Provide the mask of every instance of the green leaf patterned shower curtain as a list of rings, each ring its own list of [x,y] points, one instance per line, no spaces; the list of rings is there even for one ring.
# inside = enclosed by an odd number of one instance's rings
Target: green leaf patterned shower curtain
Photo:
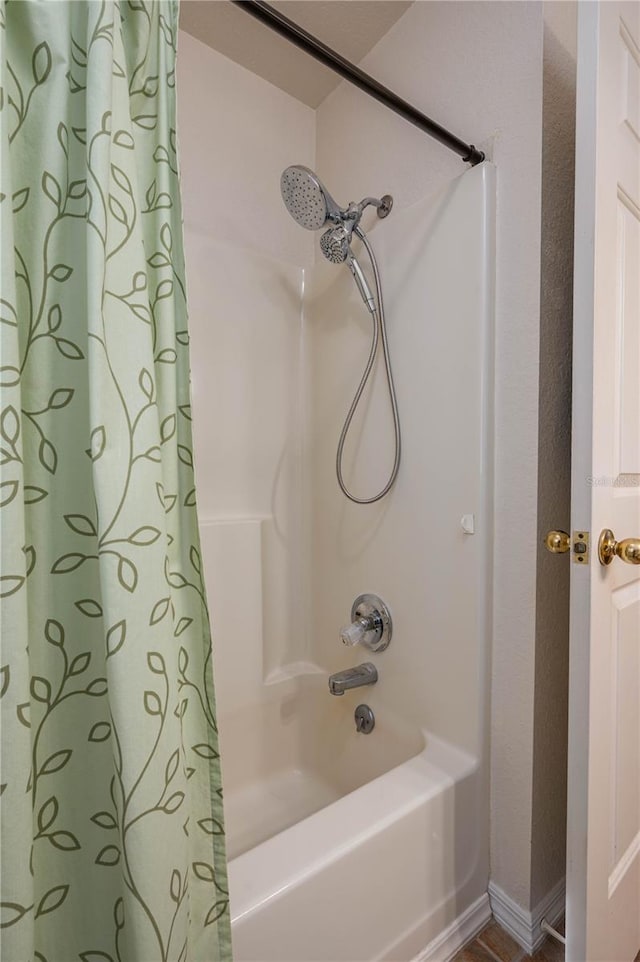
[[[8,962],[212,962],[231,959],[220,775],[208,622],[195,507],[181,214],[175,135],[175,56],[178,5],[170,0],[115,2],[108,0],[1,2],[0,199],[1,228],[0,355],[1,684],[2,956]]]

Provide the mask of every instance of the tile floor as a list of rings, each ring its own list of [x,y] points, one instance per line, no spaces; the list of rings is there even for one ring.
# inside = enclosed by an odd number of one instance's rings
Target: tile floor
[[[473,941],[457,953],[452,962],[564,962],[564,946],[549,936],[531,957],[496,921],[491,921],[476,937]],[[554,926],[560,933],[564,935],[564,918]],[[634,961],[640,962],[640,952]]]
[[[564,962],[564,945],[548,937],[538,950],[531,957],[497,922],[492,921],[479,933],[473,941],[458,952],[454,958],[453,962]],[[563,923],[558,923],[556,927],[560,933],[564,931]]]

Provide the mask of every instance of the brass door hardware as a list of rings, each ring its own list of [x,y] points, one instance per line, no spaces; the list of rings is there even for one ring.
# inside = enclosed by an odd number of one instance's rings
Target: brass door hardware
[[[571,540],[569,534],[563,531],[553,530],[548,532],[544,542],[546,549],[552,553],[565,553],[569,551],[571,546]]]
[[[584,531],[574,531],[572,538],[567,532],[559,530],[552,530],[547,533],[544,542],[545,546],[550,553],[563,554],[572,551],[573,562],[584,565],[589,563],[589,533]]]
[[[640,565],[640,538],[628,538],[618,542],[610,529],[603,529],[598,542],[598,555],[600,563],[605,566],[610,564],[615,556],[619,557],[624,563],[635,565]]]

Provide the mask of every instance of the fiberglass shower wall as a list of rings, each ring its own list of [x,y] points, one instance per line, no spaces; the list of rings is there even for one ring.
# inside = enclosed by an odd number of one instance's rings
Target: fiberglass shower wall
[[[379,259],[402,429],[403,455],[397,482],[384,500],[372,505],[351,504],[337,488],[334,469],[336,440],[353,390],[367,356],[372,323],[348,272],[318,262],[304,309],[310,400],[307,432],[311,491],[314,657],[330,673],[368,659],[375,661],[380,681],[360,695],[375,709],[383,705],[471,755],[485,769],[486,669],[488,655],[491,545],[492,337],[495,169],[487,164],[466,172],[432,196],[404,208],[396,207],[384,222],[369,217],[371,242]],[[354,421],[345,453],[345,471],[351,490],[361,498],[380,489],[393,461],[393,428],[383,371],[379,362],[374,383]],[[364,649],[343,648],[336,627],[348,620],[353,599],[363,592],[375,592],[389,605],[393,618],[393,638],[387,651],[371,657]]]
[[[455,158],[447,156],[450,187],[408,211],[402,169],[393,170],[391,180],[375,184],[353,145],[349,164],[329,149],[342,118],[336,107],[354,92],[360,99],[352,115],[366,128],[370,114],[378,128],[405,123],[342,84],[316,112],[182,32],[179,62],[180,131],[190,309],[196,463],[204,556],[213,626],[220,717],[269,698],[268,688],[287,676],[342,668],[365,658],[358,649],[348,653],[339,641],[339,626],[349,620],[351,600],[362,591],[375,590],[391,605],[397,630],[375,695],[413,706],[414,721],[478,757],[484,689],[482,642],[472,624],[478,603],[477,568],[487,525],[478,536],[463,536],[456,516],[455,539],[466,546],[469,570],[456,584],[451,557],[427,570],[430,521],[444,517],[437,504],[462,478],[456,463],[477,465],[481,424],[465,415],[479,412],[478,381],[486,348],[484,274],[465,288],[466,254],[481,273],[488,220],[483,206],[487,184],[469,170],[472,209],[467,210],[451,176]],[[318,234],[302,230],[289,218],[279,195],[279,175],[292,161],[316,168],[341,202],[391,190],[397,206],[385,222],[369,211],[363,222],[381,258],[393,363],[400,395],[405,452],[397,487],[377,506],[350,505],[338,491],[334,470],[338,433],[366,360],[371,323],[346,269],[326,264],[317,251]],[[387,395],[379,382],[359,410],[346,450],[345,471],[364,495],[383,486],[393,455],[393,435]],[[445,415],[447,402],[431,373],[466,369],[467,391],[457,393],[462,436]],[[466,232],[472,246],[457,245],[458,272],[447,273],[451,237]],[[421,652],[440,647],[440,656],[411,662],[412,644]],[[460,513],[480,514],[477,499],[460,498]],[[466,312],[455,337],[445,337],[461,310]],[[426,424],[441,431],[428,451]],[[450,598],[435,616],[429,598]],[[424,457],[416,490],[415,456]],[[468,651],[451,644],[460,635],[467,640]],[[316,156],[316,122],[324,138]],[[462,292],[471,299],[457,305],[453,296]],[[368,140],[363,134],[359,148],[366,153]],[[408,128],[424,148],[425,138]],[[465,704],[465,722],[455,708]],[[385,576],[393,571],[398,588]]]
[[[315,147],[314,112],[290,96],[181,31],[178,62],[179,120],[192,358],[195,454],[204,560],[212,619],[219,717],[234,713],[262,698],[264,680],[289,662],[306,658],[302,595],[300,355],[303,274],[313,257],[312,237],[292,223],[279,198],[279,176],[292,158],[313,166]],[[235,759],[225,757],[227,771]]]

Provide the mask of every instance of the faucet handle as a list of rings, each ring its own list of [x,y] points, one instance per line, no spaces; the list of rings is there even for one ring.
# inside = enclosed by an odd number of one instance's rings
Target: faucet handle
[[[352,623],[340,629],[340,636],[344,645],[353,646],[360,644],[374,652],[384,651],[391,640],[392,626],[391,615],[385,603],[377,596],[370,594],[362,594],[354,601],[351,612]]]
[[[340,631],[340,636],[344,645],[349,646],[354,646],[360,643],[364,643],[367,633],[373,626],[370,622],[370,619],[361,618],[344,627]]]

